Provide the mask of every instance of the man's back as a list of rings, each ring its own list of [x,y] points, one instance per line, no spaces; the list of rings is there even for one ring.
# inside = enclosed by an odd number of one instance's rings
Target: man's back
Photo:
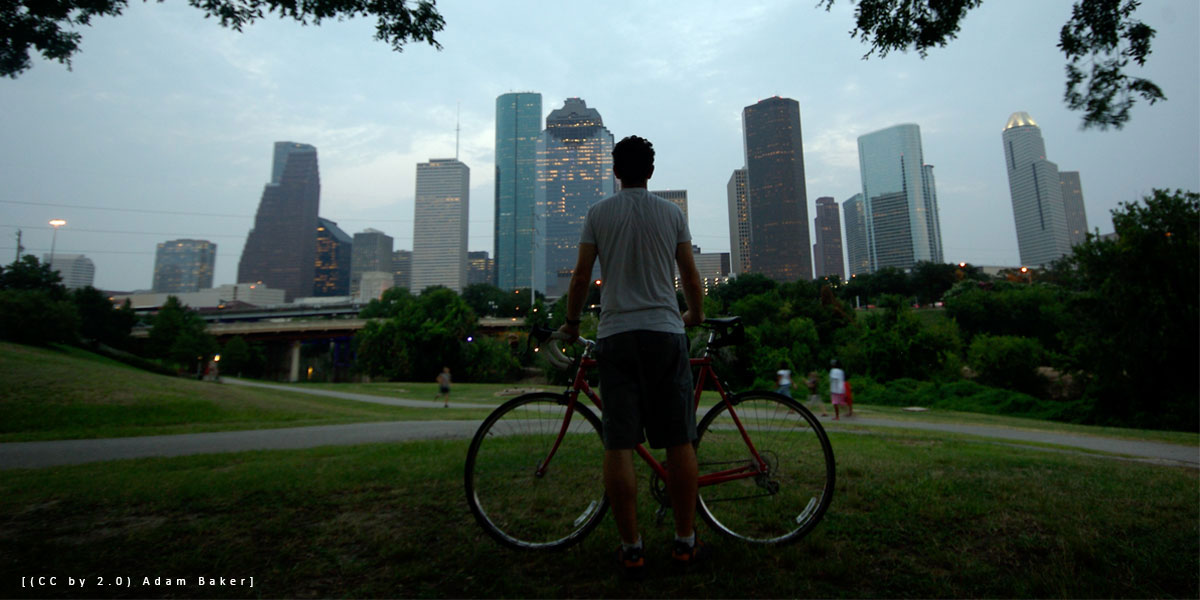
[[[601,315],[598,336],[605,337],[626,331],[645,330],[678,333],[684,333],[674,286],[675,258],[677,246],[692,240],[683,212],[675,204],[649,193],[645,188],[627,188],[590,208],[580,242],[595,244],[603,274]]]

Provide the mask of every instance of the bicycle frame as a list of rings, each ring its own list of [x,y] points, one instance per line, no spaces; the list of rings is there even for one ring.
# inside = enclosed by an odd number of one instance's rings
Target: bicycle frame
[[[691,366],[699,368],[694,385],[693,409],[698,411],[701,395],[707,384],[711,384],[719,394],[749,451],[753,460],[751,464],[702,474],[698,477],[698,488],[767,474],[770,466],[760,455],[730,401],[730,394],[715,372],[710,351],[707,346],[703,358],[689,358]],[[599,410],[603,412],[603,402],[587,382],[587,371],[600,363],[589,355],[594,343],[585,341],[587,348],[581,358],[572,384],[567,389],[568,403],[560,432],[547,456],[537,468],[536,475],[540,476],[544,473],[567,432],[581,392],[588,397]],[[665,467],[641,443],[635,447],[635,453],[665,481],[668,475]],[[708,346],[713,342],[716,332],[710,332]]]

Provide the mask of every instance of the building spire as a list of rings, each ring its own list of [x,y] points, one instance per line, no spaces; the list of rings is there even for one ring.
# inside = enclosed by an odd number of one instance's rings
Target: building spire
[[[461,100],[456,104],[456,135],[455,158],[456,161],[459,160],[459,150],[460,128]]]

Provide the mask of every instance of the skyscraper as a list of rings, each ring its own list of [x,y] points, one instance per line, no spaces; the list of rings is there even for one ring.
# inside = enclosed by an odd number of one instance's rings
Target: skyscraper
[[[488,252],[484,251],[473,251],[468,253],[468,285],[475,284],[488,284],[493,282],[494,260],[489,257]]]
[[[685,220],[688,218],[688,195],[687,190],[663,190],[659,191],[651,191],[651,193],[671,202],[680,208],[684,214]]]
[[[936,201],[935,183],[932,179],[932,167],[924,163],[919,126],[912,124],[901,124],[861,136],[858,140],[860,171],[863,185],[869,262],[871,273],[887,266],[908,270],[918,261],[942,262],[940,227]]]
[[[727,184],[728,214],[728,219],[730,230],[730,268],[733,275],[749,272],[750,264],[750,230],[749,207],[746,189],[746,168],[734,170]]]
[[[350,296],[350,277],[353,248],[353,239],[337,226],[335,222],[319,217],[316,235],[316,250],[315,271],[312,294],[315,297]]]
[[[747,192],[751,226],[750,249],[750,270],[781,282],[812,279],[811,245],[808,227],[807,200],[799,103],[789,98],[772,97],[745,108],[743,112],[744,139],[747,176]]]
[[[1070,242],[1062,191],[1057,165],[1046,158],[1044,141],[1037,123],[1026,112],[1016,112],[1010,116],[1002,135],[1020,259],[1023,266],[1045,266],[1070,252]]]
[[[441,285],[460,293],[467,284],[467,264],[469,201],[469,167],[456,159],[433,159],[417,165],[414,228],[414,245],[412,259],[411,291],[419,293],[429,286]]]
[[[393,286],[405,289],[411,289],[411,277],[412,251],[406,250],[396,250],[393,254],[393,267],[394,273]]]
[[[351,294],[357,295],[361,288],[361,280],[364,273],[371,272],[379,272],[394,274],[393,261],[393,238],[378,230],[372,228],[368,228],[363,231],[355,234],[353,240],[353,247],[350,277],[350,286]]]
[[[550,112],[538,148],[538,204],[543,207],[545,251],[545,294],[550,297],[560,296],[566,292],[576,261],[578,242],[588,209],[600,200],[612,194],[615,188],[611,154],[614,143],[613,135],[605,128],[600,114],[579,98],[567,98],[563,107]]]
[[[542,278],[542,266],[536,257],[541,255],[541,248],[536,239],[536,227],[539,221],[536,204],[538,143],[541,136],[542,100],[540,93],[505,93],[496,99],[495,184],[494,280],[497,286],[506,290],[529,287],[534,276]]]
[[[867,227],[866,205],[860,192],[843,202],[843,210],[845,218],[845,243],[849,273],[852,276],[871,272]]]
[[[183,293],[194,292],[212,287],[217,245],[206,240],[178,239],[157,244],[152,290],[156,293]]]
[[[816,216],[814,220],[816,241],[814,245],[814,263],[816,279],[835,275],[844,280],[846,276],[843,264],[843,256],[841,226],[841,221],[836,200],[831,197],[819,197],[816,202]]]
[[[1085,205],[1082,193],[1079,171],[1060,171],[1059,173],[1070,246],[1073,246],[1086,241],[1088,229]]]
[[[253,228],[249,233],[239,264],[237,282],[242,283],[261,282],[271,288],[284,290],[287,300],[307,296],[312,292],[315,278],[316,238],[320,192],[319,172],[316,148],[310,145],[287,142],[275,142],[272,180],[265,185]]]
[[[54,253],[52,260],[49,254],[43,254],[43,263],[48,265],[52,271],[59,273],[62,279],[62,284],[68,289],[78,289],[93,286],[95,270],[93,261],[84,255],[80,254],[72,254]]]

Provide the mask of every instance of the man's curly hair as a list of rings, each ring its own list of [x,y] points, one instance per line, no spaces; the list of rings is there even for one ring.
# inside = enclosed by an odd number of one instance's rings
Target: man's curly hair
[[[654,166],[655,151],[651,142],[644,138],[637,136],[628,136],[616,144],[612,152],[613,162],[613,168],[620,178],[635,181],[648,179]]]

